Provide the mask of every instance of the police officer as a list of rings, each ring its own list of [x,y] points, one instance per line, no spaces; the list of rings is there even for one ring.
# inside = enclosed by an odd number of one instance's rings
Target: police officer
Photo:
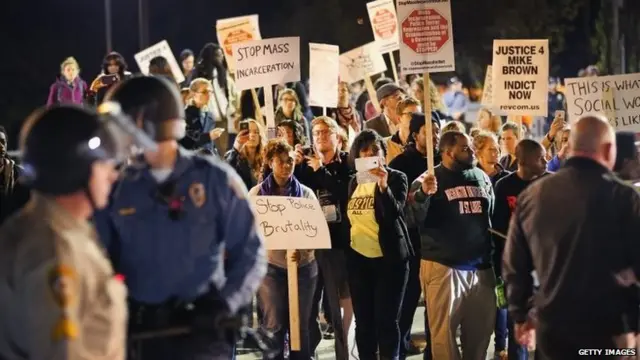
[[[177,141],[184,136],[185,128],[183,107],[176,87],[159,77],[136,77],[119,84],[106,98],[120,102],[121,106],[158,144],[158,151],[146,151],[124,171],[126,176],[116,185],[109,208],[96,217],[99,231],[117,271],[123,274],[130,293],[130,335],[132,339],[146,339],[133,342],[141,359],[230,359],[233,355],[233,345],[216,331],[220,320],[234,315],[239,308],[248,305],[266,272],[265,249],[256,228],[253,212],[246,198],[247,190],[231,168],[211,157],[197,156],[179,147]]]
[[[115,133],[98,116],[96,112],[73,106],[65,105],[37,111],[27,120],[21,134],[21,147],[25,170],[23,176],[32,190],[31,200],[21,211],[7,221],[0,230],[0,352],[1,359],[125,359],[124,349],[127,317],[126,290],[123,284],[114,277],[114,273],[97,240],[95,231],[89,220],[94,210],[106,206],[111,187],[117,176],[113,160],[119,153]]]

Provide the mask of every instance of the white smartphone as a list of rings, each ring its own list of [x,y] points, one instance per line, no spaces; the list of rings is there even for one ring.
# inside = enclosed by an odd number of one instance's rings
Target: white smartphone
[[[565,118],[565,111],[563,110],[557,110],[554,115],[555,115],[556,118],[559,118],[563,120],[564,122]]]
[[[380,158],[378,157],[366,157],[362,158],[357,158],[355,159],[355,163],[356,171],[359,172],[364,172],[373,169],[378,168],[380,165]]]

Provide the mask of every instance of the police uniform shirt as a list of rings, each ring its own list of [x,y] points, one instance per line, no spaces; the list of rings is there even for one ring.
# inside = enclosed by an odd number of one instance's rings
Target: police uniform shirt
[[[75,219],[52,200],[35,193],[33,198],[19,214],[9,220],[0,230],[0,310],[0,360],[27,359],[124,359],[127,314],[126,305],[126,290],[123,284],[114,278],[113,270],[98,244],[95,231],[89,222]]]

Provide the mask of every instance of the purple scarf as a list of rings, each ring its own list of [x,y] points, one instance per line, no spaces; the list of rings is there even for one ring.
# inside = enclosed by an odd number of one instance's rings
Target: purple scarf
[[[277,193],[278,185],[275,181],[272,172],[260,185],[260,189],[258,195],[263,196],[278,196],[281,194]],[[286,186],[285,196],[294,197],[303,197],[302,187],[298,180],[293,175],[290,180]]]

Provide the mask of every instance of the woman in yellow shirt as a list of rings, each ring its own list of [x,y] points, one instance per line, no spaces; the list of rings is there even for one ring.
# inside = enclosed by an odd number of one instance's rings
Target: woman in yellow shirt
[[[386,154],[386,143],[374,130],[363,130],[354,140],[350,153],[350,160],[366,157],[378,157],[380,166],[368,171],[377,181],[359,183],[357,175],[350,181],[347,211],[348,219],[345,223],[350,229],[350,247],[347,251],[347,265],[349,285],[351,293],[356,325],[356,340],[360,360],[369,360],[380,359],[398,359],[400,346],[399,316],[408,275],[408,261],[413,252],[409,239],[403,212],[408,188],[407,179],[404,174],[383,165]]]

